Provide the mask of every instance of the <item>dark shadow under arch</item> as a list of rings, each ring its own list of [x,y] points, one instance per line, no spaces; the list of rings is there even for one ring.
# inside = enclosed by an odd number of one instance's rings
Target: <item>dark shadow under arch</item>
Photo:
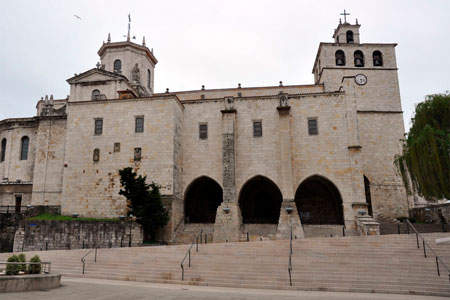
[[[241,190],[239,198],[239,203],[244,224],[261,224],[265,223],[272,224],[277,224],[279,219],[280,211],[282,200],[282,194],[276,184],[266,177],[260,176],[256,176],[245,183]]]
[[[185,195],[185,223],[215,223],[215,220],[217,208],[221,203],[223,198],[223,191],[220,185],[215,181],[209,177],[203,176],[193,181],[189,186]]]
[[[315,175],[306,179],[298,188],[295,195],[295,202],[303,225],[304,224],[344,224],[342,205],[342,199],[338,190],[332,182],[321,176]]]

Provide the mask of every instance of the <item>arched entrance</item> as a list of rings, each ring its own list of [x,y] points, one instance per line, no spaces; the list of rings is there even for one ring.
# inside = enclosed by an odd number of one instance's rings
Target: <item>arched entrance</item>
[[[316,225],[321,224],[339,224],[344,225],[342,206],[342,199],[338,190],[332,182],[323,177],[315,175],[305,180],[298,188],[296,192],[295,199],[296,205],[303,225],[304,224],[312,224]]]
[[[244,224],[277,224],[279,219],[280,211],[282,200],[282,195],[278,187],[268,178],[261,176],[256,176],[248,181],[242,188],[240,193],[239,202],[240,207]]]
[[[211,178],[203,176],[193,181],[189,186],[185,195],[185,223],[215,223],[216,212],[217,208],[221,203],[223,198],[223,192],[221,186]]]

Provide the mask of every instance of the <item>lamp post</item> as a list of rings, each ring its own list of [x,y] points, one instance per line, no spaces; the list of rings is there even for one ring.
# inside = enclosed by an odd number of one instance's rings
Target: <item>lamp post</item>
[[[133,216],[131,213],[129,217],[131,218],[129,219],[130,225],[129,240],[129,247],[131,247],[131,241],[132,225],[132,220]]]

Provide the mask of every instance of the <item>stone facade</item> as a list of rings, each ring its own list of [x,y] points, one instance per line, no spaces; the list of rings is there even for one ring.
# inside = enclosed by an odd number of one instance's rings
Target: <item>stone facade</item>
[[[157,60],[149,48],[129,42],[104,43],[99,51],[101,62],[97,67],[68,79],[71,89],[69,98],[61,100],[38,101],[38,118],[0,120],[0,140],[6,139],[5,159],[0,164],[0,205],[14,205],[14,193],[23,193],[23,204],[42,205],[61,205],[63,214],[78,213],[83,216],[98,217],[116,217],[127,213],[126,200],[118,194],[120,187],[118,170],[129,166],[162,186],[163,201],[170,214],[170,222],[159,235],[166,241],[171,240],[189,221],[185,214],[185,205],[189,190],[196,187],[199,178],[207,178],[219,185],[222,192],[221,204],[212,208],[216,216],[214,231],[214,241],[237,241],[249,227],[254,235],[259,223],[263,234],[267,228],[277,228],[273,238],[287,238],[292,228],[296,237],[300,238],[316,230],[325,236],[328,229],[335,234],[345,229],[356,234],[358,229],[353,204],[367,202],[373,212],[393,217],[407,215],[410,202],[393,165],[394,156],[402,151],[400,140],[404,133],[394,44],[360,44],[359,24],[344,23],[335,30],[334,43],[320,43],[313,69],[315,85],[249,87],[157,93],[153,93],[154,71]],[[22,136],[30,137],[28,160],[18,160]],[[136,129],[136,118],[144,118],[143,131]],[[208,203],[197,203],[199,209],[208,209]],[[116,60],[121,60],[121,70],[116,70]],[[266,194],[257,194],[265,188]],[[307,233],[301,224],[307,224]]]

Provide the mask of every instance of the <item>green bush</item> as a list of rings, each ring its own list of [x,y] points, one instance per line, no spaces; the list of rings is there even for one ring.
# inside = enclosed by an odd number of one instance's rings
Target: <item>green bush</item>
[[[18,261],[20,262],[24,262],[24,264],[20,265],[18,265],[18,267],[19,271],[26,272],[26,263],[25,265],[26,259],[25,254],[22,253],[18,255]]]
[[[19,265],[15,265],[7,264],[6,269],[6,275],[18,275],[19,273]],[[10,262],[19,262],[19,258],[17,255],[13,255],[9,257],[7,261]]]
[[[32,274],[39,274],[41,271],[41,265],[39,264],[30,264],[29,267],[29,273]],[[34,262],[34,263],[38,262],[42,262],[41,261],[38,255],[34,255],[30,260],[30,262]]]

